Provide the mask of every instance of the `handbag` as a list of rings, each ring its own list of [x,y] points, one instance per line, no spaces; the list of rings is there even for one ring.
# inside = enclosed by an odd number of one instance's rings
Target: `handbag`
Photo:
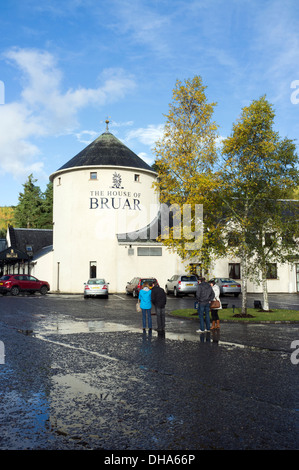
[[[210,305],[210,309],[216,309],[220,308],[220,301],[216,300],[212,300],[214,301],[211,301]]]
[[[141,309],[139,301],[136,303],[136,310],[138,313],[142,311],[142,309]]]

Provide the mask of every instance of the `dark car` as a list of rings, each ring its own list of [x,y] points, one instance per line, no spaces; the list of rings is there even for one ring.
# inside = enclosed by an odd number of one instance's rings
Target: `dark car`
[[[15,296],[19,294],[22,291],[26,291],[32,293],[37,291],[44,295],[50,290],[50,286],[48,282],[39,280],[33,276],[29,275],[21,274],[14,274],[12,275],[3,275],[0,279],[0,293],[4,294],[4,295],[8,292]]]
[[[156,278],[152,277],[136,277],[131,280],[131,281],[127,283],[126,288],[126,294],[128,295],[132,293],[133,297],[138,297],[139,293],[140,290],[145,282],[147,282],[150,286],[155,282],[159,283],[158,282]]]

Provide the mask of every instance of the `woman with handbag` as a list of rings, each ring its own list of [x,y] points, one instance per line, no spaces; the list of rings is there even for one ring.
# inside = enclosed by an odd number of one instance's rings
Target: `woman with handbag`
[[[212,325],[211,329],[215,329],[220,328],[220,321],[218,313],[218,310],[222,308],[221,302],[220,299],[220,290],[219,286],[214,282],[216,281],[211,281],[210,283],[212,287],[215,294],[215,299],[210,303],[212,321]]]

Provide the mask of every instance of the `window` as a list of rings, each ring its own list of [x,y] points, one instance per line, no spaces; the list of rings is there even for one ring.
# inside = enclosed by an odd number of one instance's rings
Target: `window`
[[[229,263],[229,278],[235,279],[239,279],[241,278],[240,271],[240,263]]]
[[[191,275],[189,276],[181,276],[181,281],[184,282],[197,282],[197,277],[195,275]]]
[[[90,180],[97,180],[97,172],[90,172]]]
[[[194,274],[200,277],[202,277],[203,273],[202,269],[202,265],[199,263],[190,263],[190,273]]]
[[[270,247],[272,246],[276,236],[275,233],[271,233],[269,232],[265,234],[265,245],[266,247]]]
[[[134,181],[136,182],[140,182],[140,174],[135,174],[134,177]]]
[[[90,273],[89,277],[92,278],[96,278],[97,276],[97,262],[95,261],[91,261],[90,264]]]
[[[277,279],[277,264],[275,263],[267,263],[267,271],[266,275],[267,279]]]
[[[162,247],[138,247],[137,250],[137,255],[140,256],[162,256]]]

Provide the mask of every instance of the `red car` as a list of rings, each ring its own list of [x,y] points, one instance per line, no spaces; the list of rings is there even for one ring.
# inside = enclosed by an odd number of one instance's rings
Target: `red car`
[[[153,277],[153,278],[148,277],[146,278],[136,277],[131,280],[131,281],[127,283],[126,288],[126,294],[128,295],[132,293],[133,297],[138,297],[140,289],[141,289],[143,284],[146,282],[151,286],[155,281],[159,286],[157,279]]]
[[[33,276],[29,275],[21,274],[15,274],[11,275],[5,275],[0,278],[0,292],[4,295],[9,291],[13,296],[17,296],[21,291],[27,291],[33,293],[37,291],[44,295],[50,290],[50,286],[48,282],[39,280]]]

